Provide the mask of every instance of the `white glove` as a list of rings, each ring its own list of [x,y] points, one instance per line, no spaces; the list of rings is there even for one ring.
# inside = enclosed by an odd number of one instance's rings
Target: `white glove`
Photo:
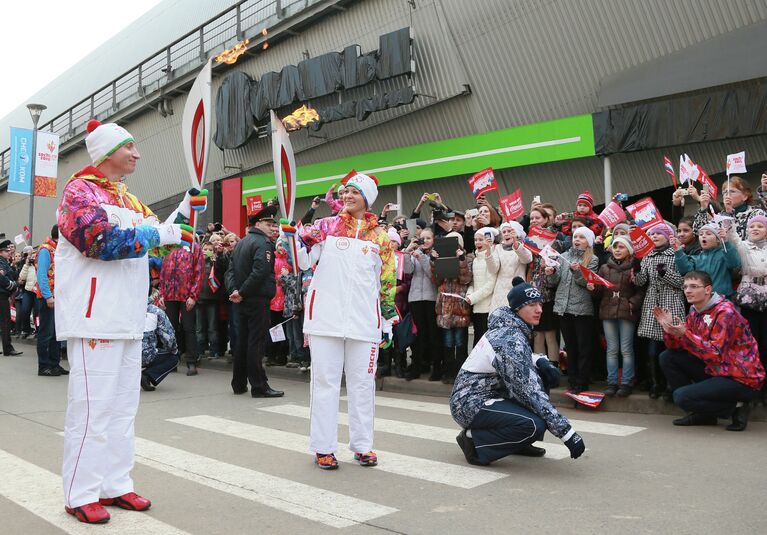
[[[170,245],[177,245],[181,243],[182,237],[181,228],[179,224],[162,224],[155,227],[160,235],[160,241],[159,246]]]
[[[390,319],[382,319],[382,335],[387,335],[391,338],[392,333],[396,318]]]

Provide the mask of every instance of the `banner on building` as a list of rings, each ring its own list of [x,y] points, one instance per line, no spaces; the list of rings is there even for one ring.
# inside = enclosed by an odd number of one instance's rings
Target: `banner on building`
[[[734,173],[746,173],[747,171],[745,161],[745,150],[735,154],[731,154],[727,156],[726,169],[726,173],[728,176]]]
[[[521,189],[518,189],[509,195],[500,198],[500,207],[503,218],[506,221],[512,221],[517,219],[525,214],[525,208],[522,199]]]
[[[546,230],[539,227],[535,227],[531,226],[527,234],[527,238],[525,241],[524,246],[533,252],[540,255],[542,249],[554,242],[557,236],[556,232]]]
[[[626,208],[638,226],[644,230],[646,230],[658,223],[662,223],[663,219],[659,211],[650,197],[646,197],[631,205]]]
[[[28,195],[32,193],[32,186],[33,182],[31,174],[33,151],[32,144],[33,133],[31,130],[11,127],[10,148],[10,162],[7,191]]]
[[[626,215],[619,203],[611,201],[599,215],[598,218],[609,228],[613,228],[622,221],[626,219]]]
[[[595,285],[601,285],[606,287],[609,289],[615,288],[615,285],[606,279],[595,273],[584,266],[579,264],[579,268],[584,278],[587,283],[591,283]]]
[[[36,143],[36,160],[35,165],[34,194],[36,196],[50,197],[55,198],[57,195],[57,182],[58,160],[60,140],[59,135],[51,132],[38,131]]]
[[[497,185],[492,168],[487,168],[471,176],[467,181],[472,189],[473,196],[477,198],[485,193],[489,191],[497,190]]]
[[[637,227],[630,231],[629,237],[634,249],[634,256],[641,259],[654,249],[654,244],[645,231],[639,227]]]

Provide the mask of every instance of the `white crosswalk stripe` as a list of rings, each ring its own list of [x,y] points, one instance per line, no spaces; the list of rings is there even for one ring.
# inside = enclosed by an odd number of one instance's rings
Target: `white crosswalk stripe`
[[[488,469],[480,469],[378,450],[382,461],[375,470],[381,471],[461,488],[470,489],[508,476]],[[307,436],[206,415],[169,419],[168,421],[179,424],[283,449],[304,453],[309,452],[309,440]],[[341,447],[335,454],[340,462],[355,463],[352,453]]]
[[[381,396],[376,396],[376,405],[384,407],[401,409],[441,415],[450,415],[450,410],[447,403],[436,403],[405,399]],[[646,429],[645,427],[633,426],[581,420],[569,419],[571,425],[580,433],[591,433],[622,437],[633,435]],[[341,400],[348,400],[345,396]]]
[[[125,535],[188,535],[187,533],[152,517],[148,514],[126,511],[111,507],[109,509],[112,519],[108,524],[97,527],[81,523],[64,511],[64,498],[60,476],[0,449],[0,495],[13,502],[53,525],[63,532],[75,535],[91,535],[97,530],[99,534],[110,533]]]
[[[457,428],[447,428],[379,418],[375,418],[375,427],[377,431],[453,444],[456,444]],[[309,419],[310,414],[308,407],[290,404],[284,405],[259,407],[258,410],[300,418]],[[546,458],[558,460],[570,457],[569,450],[561,443],[544,442],[543,445],[546,449]],[[339,413],[339,424],[348,425],[348,415],[344,413]]]

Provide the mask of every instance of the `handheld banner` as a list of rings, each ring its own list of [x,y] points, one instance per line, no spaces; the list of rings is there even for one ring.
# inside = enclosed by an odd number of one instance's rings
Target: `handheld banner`
[[[716,184],[702,168],[700,165],[696,165],[699,172],[699,180],[703,185],[708,187],[709,196],[712,200],[716,200],[718,196],[718,188]]]
[[[641,259],[654,249],[654,244],[645,231],[639,227],[637,227],[630,231],[629,237],[634,249],[634,256]]]
[[[468,180],[468,184],[472,188],[472,192],[475,198],[489,191],[497,190],[497,184],[495,180],[494,173],[492,168],[487,168],[471,176]]]
[[[613,228],[622,221],[626,219],[626,215],[621,206],[616,201],[611,201],[598,217],[608,228]]]
[[[14,242],[17,246],[25,242],[25,240],[23,234],[19,234],[14,237]]]
[[[731,154],[727,156],[726,169],[726,173],[728,176],[734,173],[746,173],[747,171],[745,161],[745,150],[735,154]]]
[[[583,276],[587,283],[591,283],[597,285],[601,285],[606,287],[610,289],[615,288],[615,285],[582,265],[579,265],[579,268]]]
[[[246,212],[247,216],[253,215],[259,212],[263,209],[263,204],[261,195],[246,197]]]
[[[665,172],[671,176],[673,184],[675,189],[679,188],[679,184],[675,173],[673,165],[669,157],[664,155],[664,168]]]
[[[548,244],[542,248],[540,252],[540,255],[543,260],[546,267],[551,267],[555,268],[559,265],[559,261],[560,253],[553,249],[550,244]]]
[[[664,221],[659,211],[650,197],[646,197],[627,207],[626,209],[639,227],[645,230],[655,225]]]
[[[530,226],[524,245],[526,247],[533,252],[540,255],[542,249],[554,242],[557,236],[557,232],[550,231],[537,227]]]
[[[522,199],[521,189],[518,189],[509,195],[500,198],[500,207],[504,221],[513,221],[524,215],[525,211],[524,205]]]

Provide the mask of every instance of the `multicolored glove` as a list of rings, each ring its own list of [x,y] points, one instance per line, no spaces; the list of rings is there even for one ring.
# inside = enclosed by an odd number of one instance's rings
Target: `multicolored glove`
[[[180,224],[181,236],[180,246],[186,246],[190,247],[194,241],[194,229],[192,226],[185,224]]]
[[[280,225],[282,233],[287,237],[293,237],[296,235],[297,229],[295,222],[291,222],[284,218],[280,218]]]
[[[204,212],[207,208],[207,201],[208,191],[207,189],[197,190],[193,188],[188,191],[191,197],[190,200],[190,208],[198,213]]]

